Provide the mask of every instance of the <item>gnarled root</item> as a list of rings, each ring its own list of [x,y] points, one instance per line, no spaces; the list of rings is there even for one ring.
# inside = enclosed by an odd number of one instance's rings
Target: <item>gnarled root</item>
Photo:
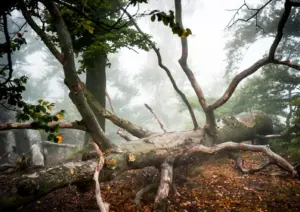
[[[161,175],[160,184],[157,193],[154,203],[154,211],[166,211],[167,203],[167,199],[170,189],[171,191],[173,180],[173,166],[174,158],[168,158],[162,163],[161,168]]]

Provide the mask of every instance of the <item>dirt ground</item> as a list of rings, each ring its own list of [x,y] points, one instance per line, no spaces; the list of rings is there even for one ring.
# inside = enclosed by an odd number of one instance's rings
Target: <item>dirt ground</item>
[[[274,166],[268,168],[261,172],[250,175],[242,174],[238,172],[234,165],[234,160],[227,158],[213,158],[196,166],[190,167],[182,167],[175,170],[175,184],[180,196],[175,194],[171,194],[168,199],[168,211],[177,212],[198,211],[300,211],[300,180],[285,175],[281,170]],[[147,184],[154,180],[158,180],[157,176],[158,172],[153,168],[148,168],[141,170],[128,171],[113,181],[101,184],[101,190],[104,200],[110,203],[110,211],[151,211],[155,195],[155,191],[151,192],[143,196],[141,208],[137,208],[133,201],[137,192]],[[55,191],[31,204],[21,208],[17,211],[24,212],[35,211],[39,212],[54,211],[66,212],[89,211],[99,211],[95,200],[93,187],[84,192],[79,192],[75,186],[70,186]],[[260,153],[246,153],[242,155],[245,160],[245,167],[254,167],[259,163],[262,158]]]

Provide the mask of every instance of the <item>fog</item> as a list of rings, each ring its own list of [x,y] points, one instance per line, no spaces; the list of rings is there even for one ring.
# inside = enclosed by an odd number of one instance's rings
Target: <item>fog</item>
[[[163,121],[168,130],[182,130],[191,127],[191,120],[187,111],[181,112],[180,107],[181,100],[173,89],[172,85],[165,72],[158,66],[156,54],[151,50],[147,52],[137,49],[129,49],[123,48],[116,54],[108,55],[112,66],[107,68],[107,89],[112,99],[114,106],[117,110],[117,115],[142,125],[151,130],[160,131],[159,125],[148,110],[144,107],[144,103],[149,104]],[[182,2],[183,16],[183,26],[190,28],[193,34],[189,38],[189,55],[188,62],[190,67],[207,97],[221,97],[229,82],[224,77],[227,57],[229,57],[224,50],[226,42],[234,34],[226,28],[230,22],[235,12],[229,10],[238,8],[245,2],[240,0],[224,1],[192,1],[188,0]],[[80,116],[74,106],[68,98],[68,93],[63,81],[63,73],[60,65],[41,41],[31,30],[27,28],[28,32],[24,36],[29,44],[22,51],[27,52],[25,63],[18,66],[22,70],[21,74],[26,74],[30,78],[26,93],[27,102],[34,102],[40,98],[57,103],[56,110],[65,109],[67,113],[66,120],[79,120]],[[163,62],[171,71],[180,89],[185,92],[189,98],[195,95],[190,83],[178,63],[181,52],[181,43],[177,36],[173,35],[169,28],[160,23],[152,23],[149,16],[143,16],[138,19],[138,24],[143,31],[151,35],[162,55]],[[239,65],[239,72],[249,66],[263,55],[271,43],[270,39],[263,39],[253,44],[247,51]],[[152,0],[147,4],[142,4],[139,8],[139,13],[145,13],[157,9],[167,11],[174,8],[174,1],[170,0],[164,2]],[[115,134],[117,128],[108,122],[107,134]],[[196,111],[200,125],[204,123],[204,115]],[[247,1],[249,5],[254,6],[262,1]],[[137,7],[127,10],[132,14],[137,13]],[[37,48],[33,50],[28,50],[33,43]],[[85,81],[85,73],[80,76]],[[19,14],[15,12],[14,17],[18,18]],[[110,108],[107,102],[107,108]]]

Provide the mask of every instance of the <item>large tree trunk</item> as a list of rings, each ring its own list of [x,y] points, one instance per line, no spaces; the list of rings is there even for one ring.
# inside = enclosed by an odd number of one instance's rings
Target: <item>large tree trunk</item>
[[[100,104],[101,106],[105,108],[106,102],[105,89],[106,91],[106,62],[107,58],[105,53],[101,54],[99,54],[95,59],[88,64],[89,68],[87,68],[86,73],[86,87],[90,93],[91,93]],[[97,119],[103,131],[105,131],[105,118],[102,116],[98,116]]]
[[[154,166],[158,167],[164,162],[167,157],[175,157],[174,167],[181,165],[192,163],[194,159],[191,155],[199,157],[208,155],[205,153],[201,153],[193,151],[195,153],[185,153],[195,147],[205,142],[203,136],[205,133],[203,129],[195,131],[171,132],[160,134],[156,134],[143,138],[129,142],[124,143],[120,145],[121,151],[105,155],[105,165],[101,173],[100,181],[111,180],[115,176],[127,170],[143,168],[149,166]],[[70,184],[75,184],[84,180],[92,180],[94,169],[97,165],[97,161],[88,161],[84,162],[71,162],[39,172],[17,178],[8,186],[2,189],[3,194],[0,200],[0,210],[9,209],[13,209],[45,195],[54,190]],[[241,142],[245,139],[251,139],[255,138],[257,133],[262,134],[269,133],[272,128],[272,123],[267,115],[261,112],[257,111],[252,113],[244,114],[234,117],[226,117],[219,121],[218,133],[220,139],[219,143],[230,140],[236,142]],[[238,148],[245,148],[241,144]],[[230,144],[229,149],[234,145]]]

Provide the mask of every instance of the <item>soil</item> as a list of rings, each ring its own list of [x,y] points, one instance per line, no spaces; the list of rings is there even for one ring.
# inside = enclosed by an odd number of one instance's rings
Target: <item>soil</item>
[[[181,211],[179,212],[198,211],[300,211],[300,181],[287,174],[275,166],[271,166],[264,170],[251,175],[245,174],[238,172],[232,159],[228,158],[223,158],[211,157],[209,160],[190,167],[183,167],[176,169],[174,175],[175,185],[179,194],[170,194],[168,200],[168,211]],[[110,204],[110,211],[128,211],[132,212],[139,211],[151,212],[155,195],[155,191],[145,194],[141,202],[141,208],[137,207],[133,200],[138,191],[148,184],[159,181],[157,169],[150,167],[142,170],[133,170],[126,172],[113,181],[107,182],[101,184],[101,191],[103,199]],[[85,191],[79,192],[76,186],[69,186],[53,192],[31,204],[17,210],[21,212],[30,212],[35,211],[39,212],[56,211],[63,212],[92,211],[99,211],[96,202],[94,194],[94,189],[92,186]],[[264,159],[260,153],[243,153],[244,166],[248,168],[257,166]]]

